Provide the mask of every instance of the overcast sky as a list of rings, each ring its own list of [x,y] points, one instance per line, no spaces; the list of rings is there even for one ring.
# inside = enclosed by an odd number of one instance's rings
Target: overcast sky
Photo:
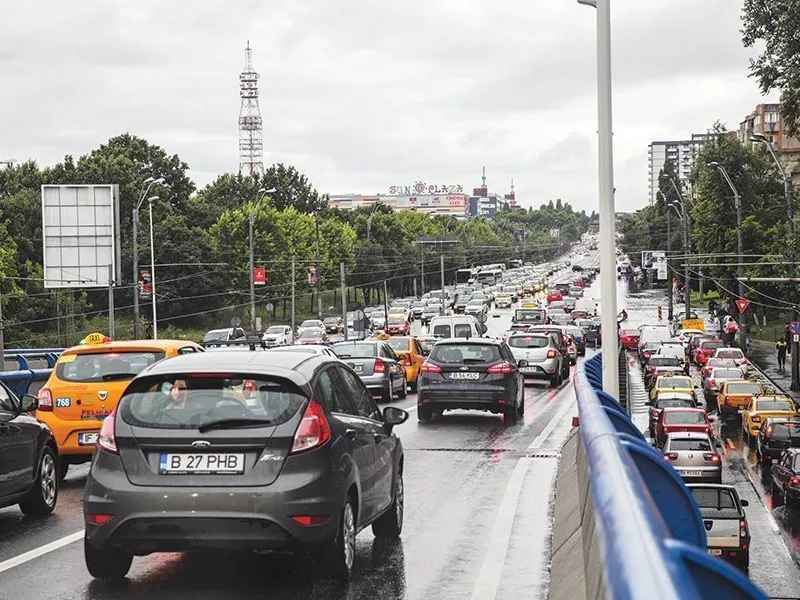
[[[42,165],[85,153],[126,130],[181,156],[199,187],[223,172],[238,170],[239,72],[243,69],[245,40],[250,40],[260,81],[265,163],[286,162],[305,172],[322,193],[387,193],[389,185],[428,183],[479,186],[481,167],[486,165],[489,190],[506,193],[513,176],[520,204],[533,206],[559,197],[588,212],[597,208],[595,11],[572,0],[408,0],[399,3],[362,0],[293,0],[289,2],[186,0],[38,0],[3,9],[0,21],[0,158],[35,159]],[[647,202],[647,144],[654,139],[682,139],[720,120],[733,129],[763,99],[748,72],[748,55],[741,45],[740,0],[613,0],[613,46],[616,198],[618,211],[639,208]]]

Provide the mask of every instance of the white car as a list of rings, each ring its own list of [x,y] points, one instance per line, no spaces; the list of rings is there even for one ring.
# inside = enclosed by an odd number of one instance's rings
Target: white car
[[[723,348],[716,348],[713,358],[733,359],[737,367],[741,369],[744,376],[747,378],[749,361],[745,356],[742,350],[738,348],[725,347]]]
[[[504,293],[497,296],[495,300],[495,308],[511,308],[512,304],[512,297]]]
[[[301,323],[297,330],[297,337],[299,338],[305,330],[322,329],[326,329],[322,321],[317,319],[309,319],[311,320],[306,320]]]
[[[270,327],[262,334],[262,341],[269,347],[292,345],[294,340],[294,337],[290,326],[280,325],[275,325]]]

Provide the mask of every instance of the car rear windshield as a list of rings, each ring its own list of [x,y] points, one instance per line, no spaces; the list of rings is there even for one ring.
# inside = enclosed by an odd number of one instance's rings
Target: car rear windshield
[[[771,433],[772,437],[779,438],[800,437],[800,422],[787,422],[785,423],[776,423],[772,424],[772,429]]]
[[[192,429],[215,422],[229,419],[254,420],[253,426],[278,425],[290,419],[305,405],[306,398],[295,385],[285,380],[245,374],[176,374],[144,378],[133,383],[120,401],[120,413],[123,420],[130,425],[166,429]]]
[[[742,373],[740,369],[717,369],[719,368],[713,370],[711,376],[716,379],[734,379],[742,377]]]
[[[689,378],[677,377],[672,377],[659,380],[658,385],[658,389],[689,389],[692,387],[692,383]]]
[[[725,350],[719,350],[717,353],[717,358],[737,359],[743,358],[743,355],[740,349],[727,349]]]
[[[316,327],[321,323],[317,320],[306,320],[308,321],[303,321],[300,326],[301,328],[312,327]]]
[[[796,406],[790,401],[772,401],[762,400],[756,402],[756,411],[794,411]]]
[[[543,348],[549,346],[549,338],[545,336],[513,336],[508,339],[509,346],[516,348]]]
[[[377,345],[372,343],[343,343],[341,344],[334,344],[331,348],[338,357],[343,358],[373,358],[377,356]]]
[[[128,352],[114,351],[116,352],[90,353],[63,355],[56,365],[56,375],[59,380],[63,381],[84,383],[128,380],[133,378],[148,366],[164,358],[166,352],[140,351],[132,351]]]
[[[265,333],[270,334],[283,334],[284,332],[284,327],[280,326],[274,326],[268,328]]]
[[[669,412],[665,413],[664,422],[669,425],[686,424],[686,425],[695,424],[706,424],[706,418],[704,414],[700,412],[688,411],[676,411],[674,412]]]
[[[229,330],[213,330],[206,333],[203,339],[204,342],[215,341],[224,341],[228,340]]]
[[[720,510],[737,508],[732,492],[730,490],[710,488],[697,488],[691,490],[693,496],[699,508],[715,509]]]
[[[650,359],[648,364],[653,367],[672,366],[680,367],[684,362],[679,358],[671,356],[655,356]]]
[[[657,407],[662,409],[665,408],[694,408],[694,402],[689,399],[666,399],[658,402]]]
[[[391,338],[385,342],[396,352],[405,352],[409,351],[409,342],[407,339],[399,338]]]
[[[403,324],[407,321],[404,317],[400,316],[390,316],[389,319],[389,323],[392,324]]]
[[[733,394],[759,394],[762,390],[760,385],[752,383],[747,383],[744,382],[740,383],[727,383],[727,392]]]
[[[323,334],[322,330],[318,329],[307,329],[300,334],[299,338],[310,339],[315,339],[321,337]]]
[[[669,443],[669,451],[694,451],[701,452],[705,451],[707,452],[713,450],[709,439],[705,439],[672,438]]]
[[[490,363],[500,361],[499,347],[495,345],[481,344],[437,344],[431,351],[430,359],[436,362],[446,364],[475,363]]]
[[[701,343],[701,347],[704,349],[713,349],[722,348],[724,347],[724,343],[720,341],[707,341]]]

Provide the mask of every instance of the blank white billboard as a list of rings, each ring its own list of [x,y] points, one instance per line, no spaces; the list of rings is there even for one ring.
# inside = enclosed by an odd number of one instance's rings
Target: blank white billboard
[[[74,288],[105,287],[109,286],[109,264],[116,280],[120,282],[119,267],[119,199],[118,185],[42,185],[42,215],[44,258],[44,284],[46,288]]]

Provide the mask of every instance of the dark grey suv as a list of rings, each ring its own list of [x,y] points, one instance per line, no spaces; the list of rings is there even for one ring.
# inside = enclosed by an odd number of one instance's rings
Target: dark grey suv
[[[370,524],[377,537],[399,537],[403,522],[403,447],[391,429],[409,418],[406,412],[390,406],[381,412],[359,377],[341,361],[326,356],[277,351],[208,353],[181,356],[152,365],[131,382],[115,410],[103,423],[84,493],[85,559],[90,573],[97,578],[122,578],[128,573],[134,555],[202,549],[312,550],[327,573],[346,580],[353,572],[356,534]]]

